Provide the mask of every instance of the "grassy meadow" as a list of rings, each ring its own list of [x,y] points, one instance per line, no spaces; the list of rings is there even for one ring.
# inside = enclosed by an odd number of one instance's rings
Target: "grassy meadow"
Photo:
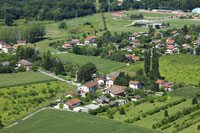
[[[0,74],[0,88],[15,86],[30,84],[37,83],[52,81],[56,80],[55,79],[49,76],[43,74],[39,72],[21,72],[19,73],[4,74]]]
[[[73,63],[71,64],[76,64],[80,66],[81,66],[89,62],[91,62],[95,64],[97,68],[100,73],[104,73],[105,74],[116,70],[121,68],[125,66],[125,63],[117,62],[106,59],[100,58],[101,57],[90,56],[78,55],[70,53],[65,54],[57,55],[62,61],[67,63],[68,62]]]
[[[33,84],[26,85],[13,87],[5,88],[1,88],[0,91],[0,113],[2,117],[3,124],[6,125],[10,124],[17,120],[18,120],[34,111],[47,105],[54,100],[59,98],[64,94],[72,90],[76,90],[76,87],[66,83],[58,81],[54,81],[50,82]]]
[[[159,61],[160,65],[160,70],[161,76],[165,77],[166,80],[179,83],[183,83],[187,84],[196,85],[199,83],[200,79],[200,60],[199,56],[195,55],[179,54],[175,54],[173,55],[167,55],[160,57]],[[121,69],[123,71],[127,72],[127,73],[131,72],[130,74],[134,75],[134,71],[135,72],[140,69],[143,69],[144,65],[144,62],[138,62],[136,63]]]
[[[53,110],[45,110],[13,127],[6,129],[0,130],[0,133],[8,133],[12,132],[19,133],[28,133],[26,132],[33,133],[39,132],[46,133],[56,133],[54,132],[64,133],[68,132],[73,133],[87,133],[91,132],[100,133],[104,132],[105,133],[131,133],[135,132],[146,133],[155,133],[159,131],[157,131],[138,126],[134,125],[127,124],[110,120],[94,116],[84,113],[74,113],[65,111]]]

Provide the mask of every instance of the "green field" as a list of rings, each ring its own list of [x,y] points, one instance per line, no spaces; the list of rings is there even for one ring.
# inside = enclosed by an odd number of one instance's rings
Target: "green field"
[[[123,14],[127,15],[128,14],[129,16],[133,15],[131,14],[138,15],[142,13],[144,17],[164,17],[177,16],[174,14],[166,14],[162,13],[164,14],[159,13],[155,13],[151,12],[153,13],[143,12],[130,12],[132,13],[123,13],[122,16]]]
[[[196,87],[195,88],[191,87],[182,87],[184,88],[180,88],[173,91],[170,93],[174,96],[177,96],[187,98],[193,98],[197,95],[195,94],[200,94],[200,88]]]
[[[56,80],[54,78],[47,76],[39,72],[20,72],[20,73],[4,74],[0,74],[0,88],[7,87],[22,85],[35,83],[39,83],[44,82]]]
[[[183,83],[187,84],[196,85],[199,83],[200,79],[200,57],[197,55],[178,54],[173,54],[175,55],[167,55],[163,56],[159,59],[160,63],[160,70],[161,76],[165,77],[165,79],[172,82]],[[140,69],[143,68],[143,62],[138,62],[122,69],[122,71],[124,71],[128,73],[131,72],[131,73],[135,72]]]
[[[194,20],[189,20],[185,19],[187,20],[183,19],[178,19],[174,20],[170,20],[164,21],[159,21],[159,23],[170,23],[170,28],[173,27],[178,28],[179,27],[183,27],[184,25],[188,25],[189,26],[193,24],[200,25],[200,21]]]
[[[91,56],[77,55],[69,53],[65,54],[59,55],[56,55],[64,62],[69,62],[73,64],[77,64],[77,65],[81,66],[87,63],[87,62],[91,62],[95,64],[97,68],[100,73],[104,73],[105,74],[116,70],[121,68],[125,66],[125,63],[122,63],[113,61],[106,59],[101,58],[99,57]]]
[[[28,119],[15,126],[8,129],[6,129],[0,130],[0,133],[13,133],[11,132],[20,133],[34,133],[38,132],[43,133],[64,133],[68,132],[73,133],[154,133],[158,132],[158,131],[147,129],[139,126],[126,124],[94,116],[89,115],[85,113],[74,113],[65,111],[51,110],[45,110]]]
[[[58,81],[51,81],[53,82],[42,83],[32,84],[21,86],[6,88],[1,88],[0,91],[0,115],[1,113],[3,123],[6,125],[10,124],[15,121],[32,112],[49,104],[51,101],[61,97],[62,95],[67,94],[67,92],[74,90],[76,90],[76,87],[66,83]]]

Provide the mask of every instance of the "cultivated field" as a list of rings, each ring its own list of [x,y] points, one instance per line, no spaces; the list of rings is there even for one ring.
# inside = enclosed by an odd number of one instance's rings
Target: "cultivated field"
[[[8,129],[6,129],[0,130],[0,133],[8,133],[12,132],[19,133],[34,133],[38,132],[47,133],[64,133],[68,132],[73,133],[102,133],[130,133],[134,132],[147,133],[156,133],[157,131],[152,130],[144,128],[139,126],[126,124],[119,122],[114,121],[89,115],[85,113],[74,113],[65,111],[51,110],[45,110],[28,119],[15,126]]]
[[[33,84],[32,84],[21,86],[5,88],[1,88],[0,91],[0,113],[2,117],[3,124],[6,125],[10,124],[15,121],[28,114],[37,110],[38,109],[43,107],[47,105],[54,100],[59,98],[63,95],[68,93],[67,92],[72,90],[76,90],[76,87],[66,83],[57,81],[52,81],[52,82]]]
[[[183,83],[187,84],[196,85],[199,83],[200,79],[200,60],[199,56],[182,54],[176,54],[172,55],[166,55],[161,57],[159,61],[160,61],[160,70],[161,76],[165,77],[166,80],[179,83]],[[122,69],[122,71],[128,72],[132,72],[130,74],[134,75],[133,72],[135,72],[140,69],[143,68],[144,64],[143,62],[138,62]]]
[[[0,88],[7,87],[16,86],[29,84],[38,83],[46,82],[55,80],[54,78],[47,76],[38,72],[22,72],[20,73],[4,74],[0,74]]]
[[[91,56],[77,55],[69,53],[66,54],[58,55],[57,56],[64,62],[69,62],[73,64],[77,64],[77,65],[81,66],[87,63],[87,62],[91,62],[95,64],[97,68],[100,73],[105,73],[103,74],[108,73],[114,71],[121,68],[125,66],[125,63],[122,63],[113,61],[106,59],[101,58],[99,57]]]

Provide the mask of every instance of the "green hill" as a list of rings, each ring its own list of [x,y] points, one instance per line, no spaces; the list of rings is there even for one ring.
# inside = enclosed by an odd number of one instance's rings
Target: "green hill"
[[[52,133],[135,133],[133,132],[142,133],[154,133],[159,131],[152,130],[138,126],[126,124],[94,116],[84,113],[74,113],[65,111],[51,110],[45,110],[13,127],[6,129],[0,130],[0,133]]]
[[[160,70],[161,76],[165,77],[166,80],[179,83],[184,82],[182,83],[196,85],[199,83],[200,79],[200,56],[196,55],[177,54],[173,54],[175,55],[167,55],[163,56],[159,59],[160,63]],[[124,68],[121,70],[124,71],[128,73],[131,72],[131,73],[135,72],[140,69],[143,68],[144,64],[144,62],[139,62]]]

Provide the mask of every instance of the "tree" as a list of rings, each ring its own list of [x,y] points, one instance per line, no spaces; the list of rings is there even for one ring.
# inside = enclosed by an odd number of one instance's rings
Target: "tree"
[[[86,64],[81,67],[80,68],[78,72],[78,80],[79,82],[84,81],[86,82],[92,80],[92,74],[96,73],[97,69],[95,65],[92,63],[90,62]]]
[[[200,125],[198,125],[197,130],[200,130]]]
[[[56,63],[55,73],[56,75],[61,74],[64,72],[64,67],[61,61],[58,61],[57,65]]]
[[[5,21],[6,25],[8,26],[12,26],[13,24],[13,20],[14,20],[12,15],[10,14],[6,14]]]
[[[154,79],[158,79],[162,76],[160,76],[159,67],[159,59],[156,49],[153,49],[153,53],[152,62],[152,72]]]
[[[188,29],[187,25],[184,25],[183,29],[182,30],[186,36],[187,32],[188,34]]]
[[[200,55],[200,46],[197,46],[199,47],[194,50],[196,50],[196,54],[199,55]]]
[[[192,101],[192,103],[193,105],[198,103],[198,102],[197,98],[193,98]]]
[[[53,66],[51,58],[51,54],[49,50],[46,54],[46,52],[43,53],[42,62],[42,66],[45,70],[49,71]]]
[[[0,129],[3,128],[4,125],[3,124],[2,119],[1,121],[2,118],[0,114]]]
[[[67,27],[66,23],[65,22],[61,22],[59,25],[59,29],[66,29]]]
[[[63,107],[63,103],[60,103],[59,106],[60,109],[63,109],[64,105]]]
[[[144,54],[144,71],[146,75],[146,76],[150,76],[150,71],[151,63],[150,62],[151,50],[147,51],[147,49]]]
[[[120,72],[119,74],[114,81],[114,84],[122,86],[128,86],[128,82],[130,81],[130,76],[128,75],[126,75],[126,77],[124,72]]]
[[[168,117],[168,110],[165,110],[165,114],[164,112],[165,117]]]
[[[125,109],[124,111],[124,107],[120,107],[119,109],[119,113],[122,115],[126,114]]]

